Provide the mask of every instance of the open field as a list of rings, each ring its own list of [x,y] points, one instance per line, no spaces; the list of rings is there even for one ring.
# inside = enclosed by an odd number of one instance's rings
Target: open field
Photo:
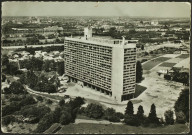
[[[177,58],[188,58],[189,56],[189,54],[182,54],[176,57]]]
[[[167,57],[159,57],[155,59],[154,59],[143,64],[143,69],[146,70],[150,70],[154,67],[162,62],[167,60],[171,58]]]
[[[165,62],[161,64],[158,66],[167,67],[172,67],[177,63],[173,63]]]
[[[60,134],[69,134],[73,133],[74,134],[78,133],[83,134],[97,133],[104,134],[120,134],[124,133],[129,134],[133,133],[137,134],[141,134],[146,133],[144,134],[155,133],[159,133],[163,134],[172,133],[172,134],[177,133],[185,133],[189,132],[189,128],[186,125],[182,124],[178,124],[162,127],[158,127],[154,128],[150,127],[143,127],[139,126],[139,127],[125,125],[107,124],[94,124],[86,123],[83,123],[79,124],[72,124],[64,126],[57,132],[55,133]]]

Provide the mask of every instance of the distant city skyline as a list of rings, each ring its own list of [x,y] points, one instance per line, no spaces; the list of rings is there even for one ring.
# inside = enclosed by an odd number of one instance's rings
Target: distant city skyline
[[[190,3],[184,2],[3,2],[2,5],[2,16],[102,16],[118,16],[139,17],[159,17],[159,18],[163,17],[180,18],[178,17],[190,18]]]

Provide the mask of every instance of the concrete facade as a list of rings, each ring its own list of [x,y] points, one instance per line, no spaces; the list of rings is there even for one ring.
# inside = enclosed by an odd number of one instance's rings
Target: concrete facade
[[[115,100],[120,101],[127,100],[133,97],[134,92],[135,94],[136,61],[136,44],[129,44],[126,40],[120,41],[119,40],[107,41],[100,40],[98,41],[92,37],[79,39],[65,37],[64,48],[65,70],[65,74],[70,77],[74,81],[80,81],[84,83],[84,85],[88,86],[107,95],[111,96]]]

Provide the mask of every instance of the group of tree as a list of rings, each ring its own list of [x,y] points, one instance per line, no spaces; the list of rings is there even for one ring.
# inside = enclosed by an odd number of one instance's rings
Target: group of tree
[[[156,107],[153,103],[151,106],[151,109],[149,113],[148,117],[144,115],[144,111],[142,106],[140,105],[138,108],[138,110],[136,114],[134,114],[133,103],[130,101],[129,101],[126,108],[125,113],[124,123],[128,125],[135,126],[141,126],[139,125],[148,126],[150,125],[157,126],[161,124],[165,124],[164,123],[164,121],[160,121],[160,120],[157,116],[156,111]],[[173,124],[174,122],[173,115],[173,111],[169,110],[170,111],[166,111],[165,114],[166,121],[165,123],[168,124]]]
[[[41,71],[43,66],[43,60],[39,58],[31,57],[33,58],[22,60],[24,61],[20,61],[20,67],[22,68],[26,68],[28,70]]]
[[[76,118],[77,113],[82,104],[84,104],[84,99],[80,97],[76,97],[76,98],[67,103],[66,104],[64,100],[62,100],[59,102],[59,106],[55,108],[55,110],[49,113],[45,114],[41,120],[40,121],[35,131],[37,133],[41,133],[45,131],[47,129],[54,123],[61,123],[62,125],[66,125],[70,123],[74,123]]]
[[[13,81],[15,82],[12,82],[8,88],[6,88],[8,87],[4,88],[4,94],[26,94],[27,93],[25,89],[21,83],[22,82],[17,81]]]
[[[6,105],[2,107],[2,115],[3,117],[7,115],[13,114],[14,112],[18,111],[23,107],[29,105],[31,105],[37,103],[34,98],[30,95],[26,94],[23,98],[24,99],[20,99],[18,102],[16,98],[16,101],[11,101],[9,105]]]
[[[23,84],[24,84],[28,85],[31,89],[42,92],[54,93],[56,92],[58,87],[60,86],[60,82],[57,76],[55,75],[51,78],[49,80],[49,78],[45,76],[46,75],[42,73],[38,76],[34,73],[35,72],[31,70],[26,73],[27,74],[22,74],[20,77],[19,81]]]
[[[175,109],[176,118],[176,122],[180,123],[184,123],[189,122],[189,88],[185,89],[181,91],[179,96],[176,102],[175,103],[174,109]]]
[[[183,85],[185,85],[189,86],[189,73],[187,72],[180,72],[176,70],[175,70],[172,75],[168,74],[165,74],[164,77],[166,80],[170,80],[178,82],[183,83]]]
[[[96,119],[102,119],[109,120],[111,122],[120,122],[122,118],[123,120],[124,116],[122,113],[118,112],[117,112],[112,108],[107,108],[105,111],[101,105],[91,103],[90,105],[89,103],[87,107],[82,107],[79,111],[78,113],[81,115],[84,115],[91,118]]]
[[[41,58],[37,58],[33,57],[32,58],[23,60],[24,61],[20,61],[20,67],[22,68],[26,68],[27,70],[40,71],[44,70],[44,71],[48,72],[52,71],[56,71],[59,75],[63,75],[64,73],[64,61],[58,62],[53,61],[55,60],[47,60],[43,61]],[[15,71],[14,74],[17,70],[17,67],[14,71]],[[14,66],[13,65],[11,69],[13,69]]]
[[[5,74],[15,75],[15,72],[18,71],[18,64],[16,63],[9,62],[9,57],[6,55],[2,55],[2,72]]]
[[[19,51],[26,51],[33,55],[35,54],[35,51],[43,51],[44,53],[44,51],[49,53],[49,52],[53,51],[57,51],[61,52],[64,51],[64,46],[49,46],[45,47],[33,47],[35,48],[32,47],[20,48],[16,50],[16,52]]]

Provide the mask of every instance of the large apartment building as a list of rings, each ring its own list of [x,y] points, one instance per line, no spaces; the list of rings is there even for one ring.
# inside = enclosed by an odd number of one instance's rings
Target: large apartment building
[[[136,70],[136,44],[130,43],[123,38],[123,40],[105,40],[92,37],[92,28],[85,28],[84,33],[84,37],[80,38],[73,38],[65,37],[64,46],[65,69],[65,73],[71,80],[75,81],[79,81],[83,83],[83,85],[88,86],[112,97],[114,100],[119,101],[127,100],[134,97],[133,96],[135,92]]]

